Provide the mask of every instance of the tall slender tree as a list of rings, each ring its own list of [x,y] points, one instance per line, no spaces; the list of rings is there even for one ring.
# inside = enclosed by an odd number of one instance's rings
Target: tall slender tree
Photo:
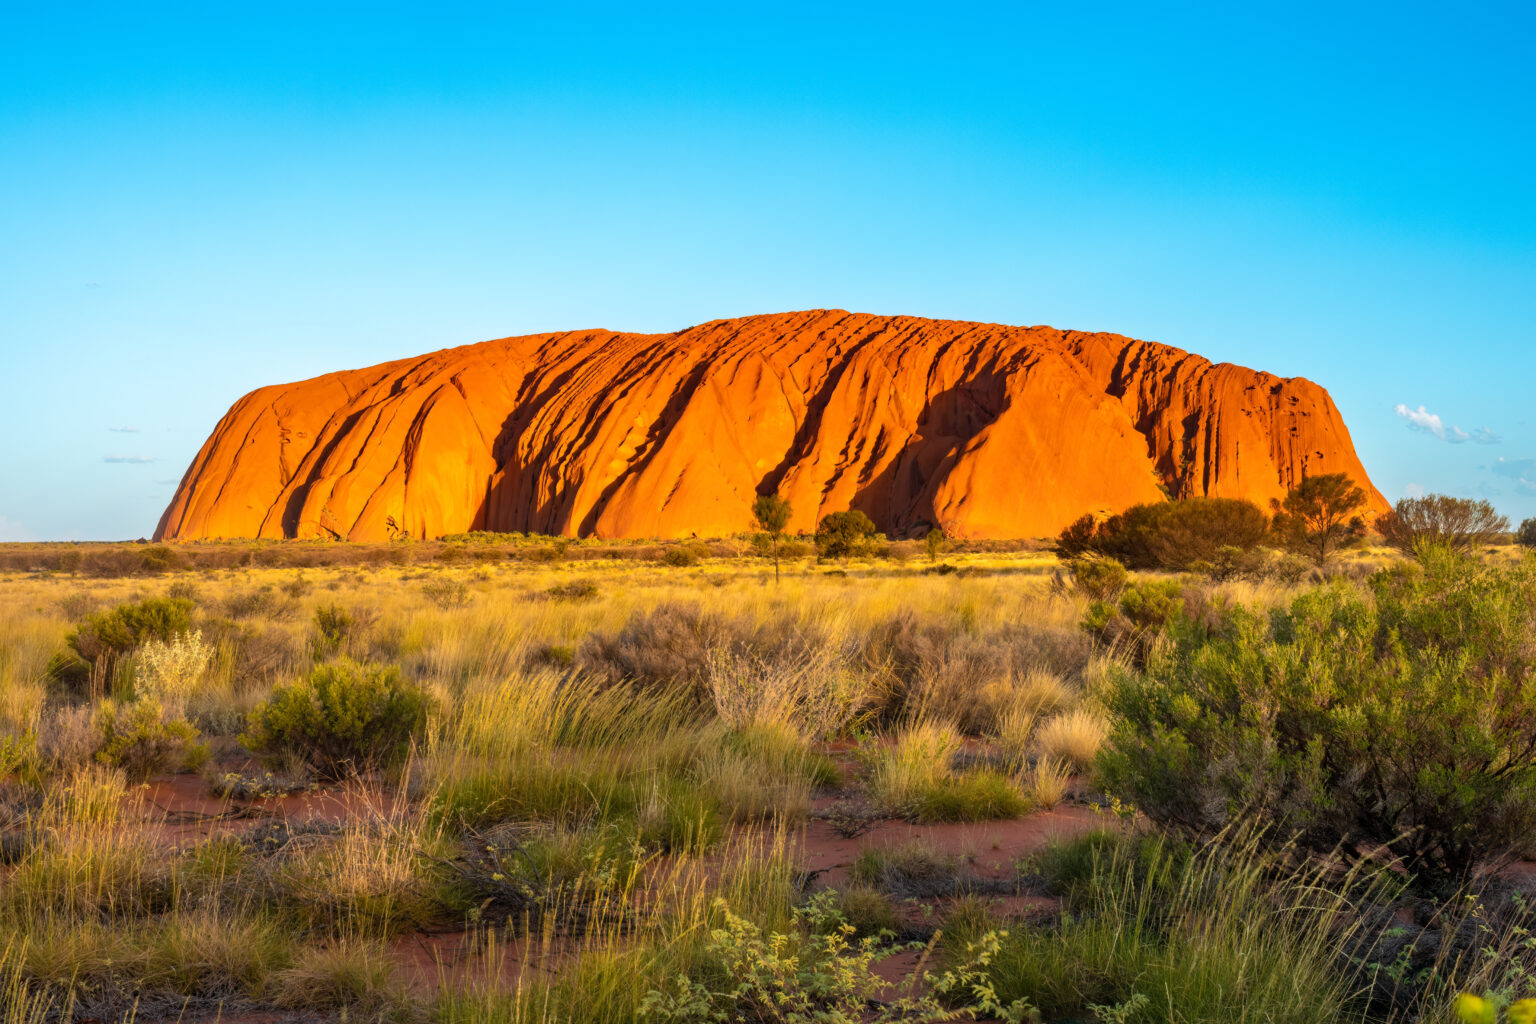
[[[784,531],[790,521],[792,510],[789,502],[776,494],[757,495],[752,507],[752,514],[759,528],[769,536],[772,547],[775,572],[775,584],[779,584],[780,572],[779,546]]]

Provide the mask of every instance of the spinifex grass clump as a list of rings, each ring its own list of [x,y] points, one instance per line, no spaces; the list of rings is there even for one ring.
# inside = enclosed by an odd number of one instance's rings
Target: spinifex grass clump
[[[1339,956],[1340,945],[1349,941],[1357,922],[1355,905],[1321,885],[1322,874],[1291,872],[1265,861],[1251,844],[1209,847],[1200,853],[1152,836],[1120,839],[1095,834],[1047,854],[1040,862],[1053,886],[1065,895],[1067,912],[1051,927],[1013,929],[985,971],[1000,1002],[1025,999],[1050,1020],[1076,1019],[1181,1021],[1190,1024],[1313,1024],[1362,1020],[1360,969]],[[958,920],[945,934],[946,947],[958,951],[976,937]]]
[[[981,767],[958,770],[952,765],[961,747],[960,737],[951,725],[922,721],[903,730],[888,746],[867,751],[869,791],[875,805],[886,813],[922,822],[949,821],[971,821],[1020,816],[1029,808],[1017,779],[991,768]]]

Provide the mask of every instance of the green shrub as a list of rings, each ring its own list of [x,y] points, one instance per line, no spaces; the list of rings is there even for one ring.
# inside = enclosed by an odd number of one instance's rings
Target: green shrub
[[[586,579],[576,579],[568,582],[553,585],[545,591],[545,596],[553,600],[583,601],[595,598],[599,595],[600,589],[596,582]]]
[[[1095,600],[1111,600],[1124,589],[1128,580],[1127,568],[1113,558],[1101,556],[1075,558],[1068,562],[1068,570],[1071,575],[1074,586],[1078,591]]]
[[[875,963],[909,946],[892,946],[883,934],[850,941],[855,930],[839,913],[836,893],[824,890],[794,912],[794,927],[787,933],[767,933],[757,924],[734,914],[722,899],[714,907],[724,924],[708,933],[694,976],[684,974],[645,995],[640,1016],[678,1024],[712,1021],[755,1021],[794,1024],[904,1021],[923,1024],[981,1015],[1017,1022],[1027,1019],[1027,1000],[1000,1006],[982,977],[1001,939],[990,933],[942,976],[927,976],[928,992],[885,1001],[887,982],[872,968]]]
[[[1094,543],[1098,528],[1098,520],[1091,514],[1085,514],[1064,528],[1059,536],[1055,550],[1061,558],[1077,558],[1094,550]]]
[[[1366,504],[1366,492],[1356,485],[1346,473],[1335,473],[1307,477],[1282,500],[1272,500],[1271,504],[1275,514],[1272,526],[1275,537],[1293,552],[1309,557],[1318,567],[1323,567],[1337,549],[1360,538],[1365,533],[1365,522],[1356,512]]]
[[[1214,632],[1180,617],[1171,630],[1174,643],[1152,653],[1145,672],[1112,674],[1106,697],[1117,724],[1098,765],[1108,788],[1160,823],[1209,837],[1240,822],[1273,839],[1357,862],[1382,849],[1401,860],[1423,889],[1445,892],[1482,864],[1510,850],[1536,829],[1536,648],[1536,564],[1494,569],[1445,553],[1422,568],[1407,565],[1372,578],[1372,600],[1345,582],[1309,591],[1273,615],[1230,609]]]
[[[1241,499],[1200,497],[1178,501],[1134,506],[1094,527],[1089,516],[1070,525],[1058,539],[1058,551],[1078,555],[1091,551],[1114,558],[1130,568],[1183,570],[1215,560],[1221,547],[1233,547],[1246,551],[1258,546],[1267,535],[1270,520],[1254,503]]]
[[[864,512],[857,510],[830,513],[822,518],[818,526],[815,540],[819,558],[845,558],[858,553],[873,539],[876,533],[876,525]]]
[[[448,579],[440,579],[426,581],[422,586],[423,597],[440,609],[446,609],[465,606],[469,601],[471,596],[467,585],[463,581]]]
[[[853,929],[853,935],[857,937],[877,936],[895,933],[899,924],[895,910],[889,898],[874,889],[855,885],[838,893],[837,908],[841,916]]]
[[[661,561],[666,565],[674,567],[689,567],[697,565],[702,559],[708,555],[708,550],[703,545],[695,544],[684,544],[667,548],[661,555]]]
[[[197,770],[208,759],[208,747],[197,741],[198,731],[184,720],[169,717],[158,700],[145,699],[123,704],[107,699],[97,708],[96,723],[101,735],[101,747],[96,759],[107,765],[121,767],[130,778],[141,780],[160,773]]]
[[[1515,542],[1519,545],[1527,548],[1536,549],[1536,516],[1523,520],[1515,534]]]
[[[1489,501],[1478,499],[1459,498],[1441,494],[1429,494],[1416,498],[1405,498],[1398,501],[1391,512],[1376,521],[1376,528],[1386,543],[1405,553],[1417,557],[1422,546],[1446,546],[1460,553],[1468,553],[1493,542],[1510,528],[1508,519],[1497,512]]]
[[[1118,602],[1095,601],[1091,604],[1083,621],[1083,627],[1107,647],[1124,649],[1136,662],[1144,659],[1158,637],[1186,610],[1188,599],[1183,587],[1174,580],[1148,580],[1130,584],[1121,592]]]
[[[1191,567],[1213,582],[1223,582],[1242,579],[1259,580],[1269,576],[1271,564],[1269,552],[1261,548],[1244,549],[1228,544],[1217,549],[1211,560],[1197,563]]]
[[[173,598],[150,598],[136,603],[126,603],[93,615],[66,636],[67,651],[55,656],[48,668],[50,677],[78,695],[102,696],[114,675],[119,659],[147,640],[169,641],[172,637],[190,631],[193,604],[190,600]]]
[[[347,639],[355,626],[355,619],[347,609],[337,605],[322,605],[315,608],[314,621],[319,637],[320,644],[331,652],[337,651]]]
[[[360,771],[400,763],[423,731],[433,702],[423,690],[405,681],[396,667],[367,667],[346,661],[316,666],[304,680],[276,689],[269,698],[250,712],[241,743],[270,762],[279,763],[289,756],[299,756],[324,778],[338,779]]]

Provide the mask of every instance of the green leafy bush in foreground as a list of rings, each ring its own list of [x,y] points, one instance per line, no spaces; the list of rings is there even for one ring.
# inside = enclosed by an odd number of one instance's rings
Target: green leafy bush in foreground
[[[90,616],[65,637],[68,650],[56,656],[48,666],[49,676],[80,696],[101,697],[112,678],[118,660],[148,640],[167,641],[190,630],[193,602],[183,598],[151,598],[142,601],[126,603]]]
[[[1266,539],[1270,518],[1254,504],[1242,499],[1197,497],[1176,501],[1137,505],[1098,524],[1088,515],[1068,526],[1058,539],[1057,551],[1068,558],[1093,553],[1113,558],[1130,568],[1142,569],[1187,569],[1203,562],[1211,562],[1223,546],[1249,551]]]
[[[304,680],[277,689],[250,713],[242,743],[271,763],[297,756],[323,777],[338,779],[356,772],[400,763],[423,731],[433,702],[424,690],[404,680],[396,667],[360,666],[347,660],[316,666]]]
[[[1424,889],[1447,892],[1481,864],[1512,849],[1536,829],[1536,624],[1536,564],[1497,569],[1446,553],[1421,566],[1405,566],[1373,576],[1370,595],[1342,582],[1310,591],[1268,617],[1246,609],[1229,609],[1215,629],[1197,626],[1181,615],[1170,626],[1173,644],[1153,650],[1144,673],[1122,671],[1112,679],[1106,696],[1117,725],[1099,763],[1106,785],[1160,823],[1208,837],[1239,822],[1261,829],[1269,838],[1357,862],[1382,849],[1400,859]]]
[[[978,936],[955,968],[938,976],[928,975],[931,993],[881,1000],[888,983],[872,968],[877,961],[914,945],[891,945],[889,932],[851,941],[855,930],[837,910],[837,894],[827,889],[793,912],[796,928],[786,933],[766,933],[756,923],[733,914],[722,899],[716,906],[724,925],[712,931],[703,949],[698,976],[680,975],[666,988],[649,992],[641,1006],[642,1017],[681,1024],[746,1020],[790,1024],[851,1024],[869,1021],[940,1022],[962,1016],[944,1003],[958,1004],[975,1013],[1018,1023],[1033,1018],[1028,1001],[1020,998],[1005,1006],[998,1002],[984,973],[1007,932]]]
[[[196,770],[207,760],[209,752],[205,744],[198,742],[198,731],[185,720],[168,715],[160,701],[146,698],[129,703],[118,703],[109,699],[102,702],[96,711],[96,724],[101,733],[102,746],[96,757],[103,763],[120,767],[132,778],[141,780],[158,773]]]

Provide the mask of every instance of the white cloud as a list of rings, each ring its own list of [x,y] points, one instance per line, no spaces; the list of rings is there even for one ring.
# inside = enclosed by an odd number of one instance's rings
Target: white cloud
[[[150,463],[158,461],[156,457],[137,455],[108,455],[103,457],[103,462],[117,464],[137,464]]]
[[[1436,414],[1429,413],[1424,405],[1420,405],[1417,410],[1412,409],[1402,402],[1395,406],[1395,411],[1398,416],[1407,419],[1411,428],[1431,433],[1443,439],[1446,435],[1445,429],[1440,417]]]
[[[1421,485],[1417,483],[1408,483],[1404,489],[1404,496],[1408,498],[1420,498],[1426,495],[1426,489]]]
[[[31,533],[21,524],[0,514],[0,542],[14,542],[27,541],[33,539]]]
[[[1438,414],[1432,413],[1422,404],[1415,409],[1399,402],[1394,408],[1396,415],[1408,421],[1410,429],[1432,434],[1448,443],[1459,444],[1470,442],[1481,444],[1498,444],[1502,439],[1487,427],[1481,427],[1468,431],[1454,425],[1447,425]]]

